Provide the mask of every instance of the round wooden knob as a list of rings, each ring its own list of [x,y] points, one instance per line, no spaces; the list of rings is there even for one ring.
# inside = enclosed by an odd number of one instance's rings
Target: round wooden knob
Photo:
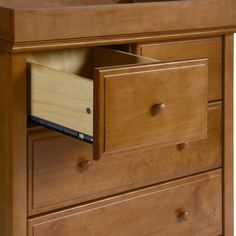
[[[92,164],[93,162],[90,160],[83,160],[85,161],[81,161],[78,166],[80,166],[78,167],[82,170],[88,170]]]
[[[189,212],[187,211],[181,211],[180,213],[179,211],[178,218],[180,221],[184,221],[188,220]]]
[[[185,149],[188,149],[189,147],[189,143],[187,142],[179,144],[178,143],[177,147],[179,151],[181,151]]]
[[[151,108],[151,112],[152,116],[157,116],[155,115],[160,114],[164,113],[165,109],[166,111],[166,105],[164,103],[160,103],[158,104],[154,104]]]

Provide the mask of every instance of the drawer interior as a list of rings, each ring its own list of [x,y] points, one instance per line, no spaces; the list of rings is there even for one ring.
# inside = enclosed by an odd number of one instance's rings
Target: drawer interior
[[[114,66],[119,66],[137,64],[141,64],[153,62],[157,61],[156,59],[152,59],[137,55],[132,54],[125,52],[102,47],[87,47],[89,48],[70,49],[54,51],[41,52],[31,53],[27,54],[27,60],[29,64],[36,64],[63,72],[76,75],[82,77],[93,79],[93,72],[94,68]]]

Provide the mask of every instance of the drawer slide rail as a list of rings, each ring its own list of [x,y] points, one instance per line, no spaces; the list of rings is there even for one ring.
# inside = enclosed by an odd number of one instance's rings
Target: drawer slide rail
[[[81,140],[90,144],[93,144],[93,137],[82,133],[68,128],[62,126],[54,123],[34,116],[28,115],[28,120],[32,122],[40,125],[44,127],[55,131],[69,136],[77,139]]]

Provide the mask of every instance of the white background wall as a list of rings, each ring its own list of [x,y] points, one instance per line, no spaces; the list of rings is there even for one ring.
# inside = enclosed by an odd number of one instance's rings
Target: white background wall
[[[236,160],[234,163],[234,193],[235,199],[234,197],[235,201],[234,210],[235,214],[234,223],[235,228],[234,229],[234,235],[236,235]],[[234,42],[235,46],[234,47],[234,76],[236,82],[236,35],[235,33],[234,38],[235,36]],[[235,113],[236,107],[236,97],[235,95],[234,98],[234,115],[236,115]],[[234,93],[236,96],[236,83],[235,81],[234,86]],[[236,137],[236,129],[234,129],[234,137]],[[234,140],[234,147],[236,147],[236,138]],[[234,118],[234,122],[236,126],[236,118]],[[234,153],[234,157],[236,153],[236,148],[235,148]]]

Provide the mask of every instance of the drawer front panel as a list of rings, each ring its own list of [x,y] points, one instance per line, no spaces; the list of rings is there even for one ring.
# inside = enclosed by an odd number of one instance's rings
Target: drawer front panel
[[[100,100],[97,104],[100,108],[99,111],[104,110],[104,116],[101,120],[103,121],[99,130],[100,136],[100,153],[106,153],[148,145],[165,145],[170,143],[175,144],[185,141],[190,141],[198,139],[205,138],[207,133],[207,83],[208,77],[207,64],[207,60],[196,60],[192,61],[188,61],[150,65],[136,68],[110,69],[99,71],[99,87],[103,90],[99,96]]]
[[[119,155],[114,154],[97,162],[93,162],[91,166],[89,161],[92,161],[92,146],[83,142],[46,130],[42,130],[29,133],[29,214],[32,215],[52,210],[105,196],[170,179],[195,173],[219,167],[221,166],[221,103],[215,103],[208,106],[208,139],[188,143],[188,147],[180,149],[176,145],[165,148],[140,149],[135,151],[119,153]]]
[[[222,98],[222,40],[219,36],[219,38],[214,38],[198,40],[190,40],[170,42],[157,43],[141,44],[136,47],[136,53],[140,55],[157,59],[161,61],[166,61],[181,60],[201,58],[208,58],[209,81],[208,84],[208,101],[218,100]]]
[[[67,235],[72,236],[78,236],[78,234],[85,236],[89,236],[93,235],[100,236],[108,235],[119,236],[148,236],[152,235],[165,236],[187,236],[192,235],[196,236],[219,235],[222,233],[221,213],[221,203],[222,199],[221,194],[221,171],[216,171],[176,181],[127,194],[90,204],[70,210],[35,219],[29,221],[29,236],[63,236]]]

